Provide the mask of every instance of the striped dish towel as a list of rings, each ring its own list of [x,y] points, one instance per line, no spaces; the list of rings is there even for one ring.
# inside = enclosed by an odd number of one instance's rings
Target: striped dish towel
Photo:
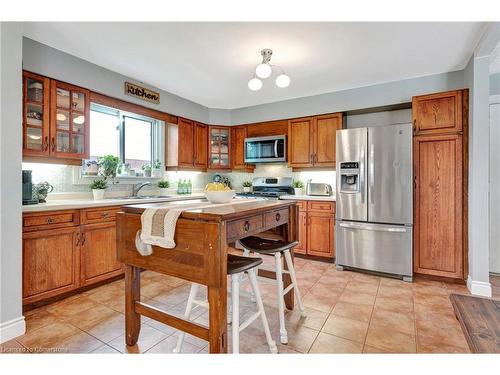
[[[176,245],[174,239],[176,224],[179,217],[183,211],[187,210],[226,206],[236,204],[248,202],[249,201],[248,200],[235,200],[229,203],[223,204],[214,204],[206,202],[191,204],[183,204],[173,205],[171,204],[167,207],[148,208],[142,213],[141,218],[142,229],[137,232],[135,240],[136,247],[139,253],[144,256],[152,255],[153,251],[152,246],[157,246],[165,248],[174,248]]]

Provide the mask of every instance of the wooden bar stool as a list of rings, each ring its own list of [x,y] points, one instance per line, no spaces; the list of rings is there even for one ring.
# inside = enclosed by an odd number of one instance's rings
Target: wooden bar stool
[[[243,256],[249,256],[251,252],[258,254],[274,255],[275,259],[275,267],[277,287],[278,305],[278,310],[280,326],[280,340],[282,344],[288,344],[288,338],[285,323],[284,311],[285,307],[284,302],[284,297],[290,290],[294,289],[297,300],[297,303],[303,317],[307,316],[306,315],[297,282],[295,271],[290,252],[298,243],[297,241],[291,242],[272,240],[251,236],[239,240],[239,247],[243,247]],[[292,283],[285,289],[283,283],[283,273],[290,275]],[[282,256],[283,255],[287,265],[288,271],[282,269]]]
[[[254,321],[260,317],[262,322],[270,352],[276,354],[277,352],[277,346],[271,335],[256,277],[255,268],[262,263],[262,259],[258,258],[243,257],[231,254],[228,254],[227,261],[227,274],[231,276],[231,299],[232,321],[232,352],[235,354],[239,353],[239,333]],[[253,294],[257,303],[258,311],[241,324],[239,322],[239,307],[240,285],[240,278],[243,273],[246,273],[250,282]],[[194,305],[201,306],[208,309],[208,301],[199,301],[196,298],[200,285],[192,282],[184,317],[187,321],[189,319]],[[182,346],[185,334],[181,333],[178,338],[177,345],[173,353],[180,353]]]

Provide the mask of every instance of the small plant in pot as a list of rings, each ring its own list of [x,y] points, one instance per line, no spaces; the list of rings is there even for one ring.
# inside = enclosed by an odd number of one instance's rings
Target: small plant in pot
[[[147,164],[142,165],[142,169],[144,172],[144,176],[147,177],[151,177],[151,173],[152,167],[151,169],[151,164],[147,163]]]
[[[248,193],[251,192],[252,188],[252,182],[248,180],[244,180],[242,184],[244,193]]]
[[[105,179],[109,178],[114,179],[116,178],[118,166],[120,165],[120,158],[116,156],[112,155],[106,155],[98,159],[99,170],[99,174],[103,176]]]
[[[107,187],[107,183],[105,179],[97,179],[92,182],[90,186],[92,190],[94,200],[100,200],[104,199],[104,194]]]
[[[303,191],[304,185],[302,181],[298,180],[294,180],[293,182],[294,194],[297,195],[303,195]]]
[[[168,196],[168,192],[167,192],[170,185],[168,180],[162,180],[158,182],[159,194],[161,197],[165,197]]]
[[[163,176],[163,172],[161,168],[162,164],[160,160],[158,159],[153,163],[152,168],[152,177],[157,178],[162,178]]]

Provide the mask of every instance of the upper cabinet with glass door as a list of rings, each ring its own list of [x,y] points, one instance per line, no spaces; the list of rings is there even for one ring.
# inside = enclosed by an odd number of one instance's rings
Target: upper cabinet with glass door
[[[49,156],[50,135],[49,116],[50,112],[49,107],[49,91],[50,81],[48,78],[27,72],[23,72],[23,154],[27,156]]]
[[[53,80],[51,82],[51,156],[73,159],[81,159],[88,158],[89,154],[89,94],[88,90],[61,82]]]
[[[230,127],[209,126],[209,168],[214,169],[230,169]]]

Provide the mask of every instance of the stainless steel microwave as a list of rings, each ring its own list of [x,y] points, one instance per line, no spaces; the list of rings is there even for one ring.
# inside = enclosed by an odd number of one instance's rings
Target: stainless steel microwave
[[[286,162],[286,135],[279,135],[277,136],[272,136],[248,138],[245,139],[245,163],[273,163]]]

